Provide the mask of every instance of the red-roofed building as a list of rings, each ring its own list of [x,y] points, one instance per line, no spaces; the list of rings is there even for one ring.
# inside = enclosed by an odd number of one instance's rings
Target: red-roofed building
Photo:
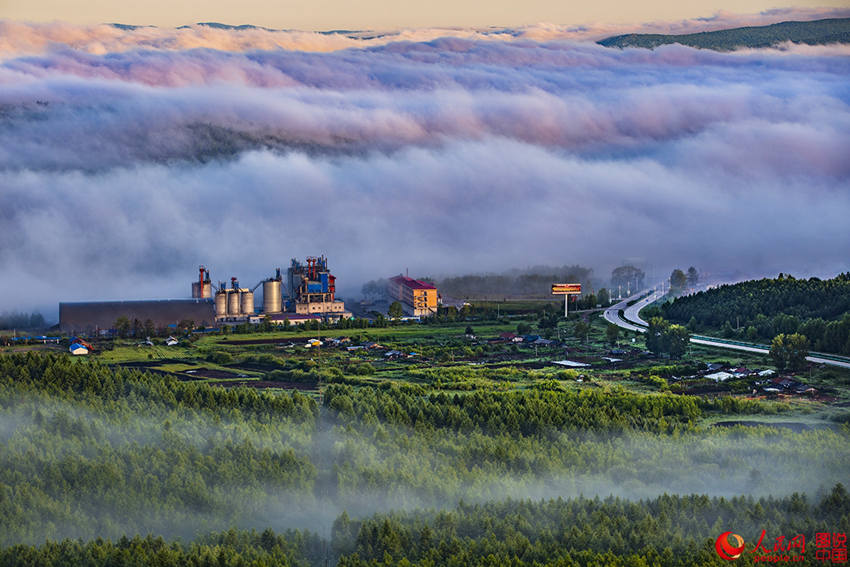
[[[437,311],[438,299],[437,288],[432,284],[404,276],[399,275],[389,279],[388,284],[388,294],[394,299],[400,302],[407,313],[416,317],[434,315]]]

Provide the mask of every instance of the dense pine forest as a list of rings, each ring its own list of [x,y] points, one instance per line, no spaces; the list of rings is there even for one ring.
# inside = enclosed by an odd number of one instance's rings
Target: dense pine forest
[[[799,333],[807,337],[814,350],[838,354],[850,354],[850,272],[824,281],[817,278],[798,279],[780,274],[779,278],[754,280],[723,286],[680,298],[663,306],[662,313],[665,318],[677,323],[685,324],[696,332],[720,332],[729,338],[736,337],[769,343],[775,335]]]
[[[320,402],[299,392],[275,393],[242,388],[229,389],[49,354],[30,353],[0,356],[0,565],[321,565],[327,559],[340,565],[413,564],[429,565],[634,564],[692,564],[711,560],[707,540],[724,525],[792,531],[847,527],[849,510],[845,491],[835,484],[847,479],[848,426],[798,432],[766,427],[711,428],[699,425],[704,417],[778,412],[782,406],[728,397],[714,400],[665,394],[637,394],[617,387],[580,391],[524,389],[451,393],[422,384],[327,385]],[[739,499],[739,495],[793,494],[805,494],[782,499]],[[709,494],[719,498],[659,496],[669,492]],[[611,499],[581,498],[595,493]]]
[[[87,565],[174,567],[187,565],[210,566],[318,566],[337,560],[340,567],[407,565],[539,566],[544,565],[571,566],[688,566],[725,564],[714,552],[714,537],[730,528],[755,539],[763,531],[769,537],[767,550],[778,537],[789,540],[799,534],[846,533],[850,527],[850,496],[841,484],[813,499],[797,493],[781,499],[725,498],[665,495],[637,502],[615,498],[527,500],[512,500],[482,504],[459,504],[451,510],[380,514],[354,521],[345,512],[335,519],[331,535],[326,538],[292,529],[284,533],[230,530],[226,532],[204,536],[189,544],[167,542],[164,538],[121,538],[114,542],[104,540],[48,542],[39,546],[17,545],[0,550],[0,565],[9,567]],[[811,539],[806,552],[788,554],[804,560],[794,564],[821,565]],[[753,564],[752,558],[745,555],[738,563]]]

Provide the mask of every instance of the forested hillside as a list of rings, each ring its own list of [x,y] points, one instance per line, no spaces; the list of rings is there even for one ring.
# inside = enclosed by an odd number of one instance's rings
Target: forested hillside
[[[688,566],[724,564],[714,551],[714,538],[728,528],[746,536],[749,547],[764,529],[771,542],[780,535],[788,540],[800,533],[807,537],[807,550],[796,564],[819,565],[813,543],[815,533],[846,533],[850,525],[850,498],[844,486],[838,485],[814,499],[798,493],[781,499],[714,499],[703,496],[664,496],[637,502],[614,498],[594,499],[512,500],[485,504],[460,504],[452,510],[382,514],[358,521],[344,513],[335,519],[329,541],[308,533],[290,531],[284,534],[230,531],[201,538],[193,544],[171,544],[160,538],[124,538],[114,543],[108,541],[45,543],[38,547],[19,545],[0,550],[1,567],[64,567],[68,565],[180,567],[187,565],[252,565],[270,567],[321,565],[338,560],[339,567],[409,565],[517,566]],[[750,556],[737,562],[752,565]]]
[[[727,51],[739,48],[762,48],[775,46],[784,42],[791,42],[812,45],[821,45],[835,43],[850,43],[850,18],[837,18],[812,21],[792,21],[762,26],[745,27],[681,35],[647,34],[629,34],[609,37],[597,42],[605,47],[637,47],[650,49],[663,45],[675,43],[693,47],[723,51]]]
[[[334,545],[345,553],[356,553],[340,561],[339,566],[394,565],[406,559],[418,565],[690,565],[722,564],[713,549],[715,536],[732,527],[743,534],[787,534],[788,540],[799,533],[834,532],[838,525],[842,531],[850,526],[850,498],[841,484],[814,502],[799,493],[783,499],[755,500],[751,498],[713,499],[703,496],[662,496],[648,501],[632,502],[613,498],[597,499],[550,500],[541,502],[513,501],[474,505],[460,505],[454,511],[435,514],[414,513],[378,516],[362,522],[352,522],[342,516],[334,524]]]
[[[500,565],[559,559],[565,564],[633,564],[637,559],[677,565],[665,549],[692,550],[699,559],[715,531],[728,522],[786,530],[847,526],[846,496],[840,490],[827,507],[816,499],[714,501],[704,497],[658,497],[662,494],[787,495],[803,488],[813,499],[847,477],[848,426],[798,432],[766,427],[713,428],[699,425],[704,417],[777,413],[784,406],[728,397],[714,400],[667,394],[640,394],[609,386],[579,391],[524,389],[452,392],[430,388],[428,372],[418,374],[419,384],[327,385],[321,404],[302,394],[219,387],[106,366],[60,355],[30,353],[0,356],[0,565],[323,565],[326,558],[342,565],[393,564],[406,558],[419,564]],[[579,499],[581,494],[653,499],[647,503]],[[64,537],[84,540],[59,543]]]
[[[818,278],[800,279],[782,275],[775,279],[754,280],[723,286],[680,298],[663,306],[662,311],[664,317],[674,322],[688,325],[693,330],[707,332],[720,332],[729,337],[736,336],[751,340],[769,341],[776,335],[798,333],[805,335],[815,350],[839,354],[850,354],[850,272],[824,281]]]
[[[189,536],[202,527],[222,529],[234,518],[261,511],[256,506],[271,491],[312,491],[317,469],[305,455],[294,452],[292,440],[314,429],[318,406],[301,394],[274,396],[246,389],[230,390],[86,363],[64,357],[31,355],[0,357],[0,536],[0,542],[37,541],[47,536],[96,536],[117,537],[125,533],[149,532]]]

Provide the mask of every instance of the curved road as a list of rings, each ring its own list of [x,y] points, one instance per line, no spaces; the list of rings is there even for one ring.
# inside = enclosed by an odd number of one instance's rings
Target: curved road
[[[662,298],[662,294],[658,290],[659,284],[654,291],[633,305],[625,309],[624,318],[628,321],[644,327],[648,326],[648,322],[641,318],[639,314],[640,310],[652,303]]]
[[[605,320],[624,329],[641,332],[645,332],[645,329],[623,320],[619,315],[619,310],[624,310],[628,309],[627,303],[641,297],[646,292],[639,292],[609,307],[602,313]]]
[[[631,306],[627,306],[628,302],[633,301],[647,292],[643,291],[633,295],[606,309],[602,314],[605,320],[621,328],[633,331],[646,332],[647,322],[639,316],[639,311],[651,303],[660,298],[660,294],[655,290]],[[691,337],[690,342],[694,344],[764,354],[768,354],[770,350],[757,345],[750,346],[739,344],[730,344],[726,342],[712,340],[707,337]],[[835,366],[850,369],[850,358],[843,360],[828,359],[816,355],[806,357],[806,360],[814,363]],[[624,310],[625,320],[619,316],[619,310]]]

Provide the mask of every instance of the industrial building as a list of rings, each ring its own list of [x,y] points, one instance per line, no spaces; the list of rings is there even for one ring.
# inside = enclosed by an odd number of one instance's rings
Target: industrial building
[[[306,258],[305,265],[293,258],[290,267],[287,272],[287,279],[290,304],[294,307],[295,313],[302,315],[318,315],[335,319],[344,318],[351,318],[351,313],[345,310],[344,302],[335,299],[336,283],[336,278],[328,271],[327,260],[324,256]]]
[[[251,289],[240,287],[239,283],[236,277],[231,277],[231,286],[227,287],[224,282],[220,282],[215,295],[215,314],[216,322],[244,323],[247,319],[255,315],[254,298],[254,291],[260,284]]]
[[[351,318],[351,313],[345,310],[344,302],[336,299],[336,278],[329,272],[326,257],[307,257],[304,264],[293,258],[287,271],[286,288],[286,301],[283,300],[284,287],[280,267],[274,276],[260,282],[252,288],[242,288],[236,278],[232,278],[229,288],[221,281],[215,294],[215,314],[216,322],[221,324],[249,322],[258,323],[268,316],[273,323],[280,324],[285,320],[295,324],[314,319],[328,319]],[[254,305],[254,293],[261,285],[263,289],[262,313],[257,314]],[[196,282],[192,289],[200,285]]]
[[[198,281],[192,283],[192,298],[207,299],[212,298],[212,285],[209,272],[202,264],[199,268],[199,277]]]
[[[131,323],[137,320],[142,323],[151,320],[156,329],[165,329],[171,326],[179,325],[181,321],[192,321],[195,326],[215,327],[215,317],[212,299],[175,299],[167,300],[117,301],[59,303],[59,325],[61,332],[91,334],[101,330],[115,329],[115,322],[122,317],[126,317]]]
[[[263,313],[267,315],[274,315],[282,312],[282,280],[280,268],[277,268],[275,276],[263,281]]]
[[[335,297],[336,279],[328,270],[326,257],[317,257],[308,257],[304,265],[294,259],[287,273],[288,295],[284,303],[283,278],[279,267],[273,276],[258,283],[252,288],[241,287],[236,277],[231,278],[229,286],[222,282],[215,286],[206,267],[200,265],[198,278],[191,283],[191,299],[120,301],[59,303],[60,330],[71,333],[91,333],[113,329],[118,318],[125,317],[132,323],[137,320],[142,323],[149,321],[159,330],[178,325],[183,321],[190,321],[196,326],[212,327],[248,323],[261,323],[267,316],[274,324],[282,324],[286,319],[292,324],[299,324],[311,320],[336,320],[353,316],[345,310],[344,303]],[[261,285],[263,294],[262,311],[258,314],[255,305],[254,293]]]
[[[388,280],[387,292],[390,297],[400,302],[406,314],[416,317],[428,316],[436,314],[438,305],[438,295],[437,288],[432,284],[405,276],[400,274]]]

